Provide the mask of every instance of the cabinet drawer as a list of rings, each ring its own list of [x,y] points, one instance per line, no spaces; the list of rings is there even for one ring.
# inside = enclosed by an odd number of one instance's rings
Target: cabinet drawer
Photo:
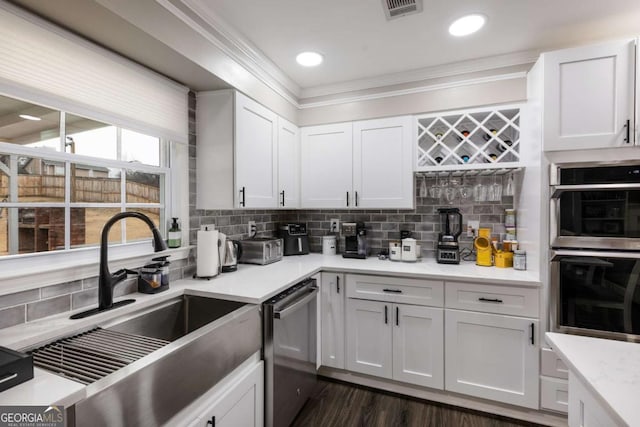
[[[541,397],[540,404],[541,408],[566,413],[568,412],[568,382],[569,381],[555,378],[541,377],[540,382]]]
[[[539,314],[539,292],[537,288],[528,288],[492,285],[460,282],[445,282],[445,304],[447,308],[451,308],[484,312],[537,318]]]
[[[568,368],[564,363],[555,353],[552,349],[546,348],[541,349],[541,375],[558,378],[564,379],[568,379]]]
[[[354,298],[381,301],[385,301],[417,305],[434,306],[442,307],[444,302],[443,293],[443,282],[439,281],[363,275],[355,275],[349,274],[346,279],[347,291],[347,297]]]

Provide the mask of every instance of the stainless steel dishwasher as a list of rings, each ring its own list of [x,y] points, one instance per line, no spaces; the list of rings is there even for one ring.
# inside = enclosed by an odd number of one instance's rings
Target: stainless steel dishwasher
[[[315,388],[317,382],[316,359],[317,287],[315,279],[307,279],[265,302],[263,311],[265,375],[265,426],[270,427],[285,427],[289,426]]]

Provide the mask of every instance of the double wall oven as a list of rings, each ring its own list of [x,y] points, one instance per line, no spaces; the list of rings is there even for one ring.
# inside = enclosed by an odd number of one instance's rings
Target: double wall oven
[[[550,232],[551,254],[551,326],[556,331],[635,341],[640,341],[640,161],[611,164],[556,164],[551,166],[550,176],[551,192]]]

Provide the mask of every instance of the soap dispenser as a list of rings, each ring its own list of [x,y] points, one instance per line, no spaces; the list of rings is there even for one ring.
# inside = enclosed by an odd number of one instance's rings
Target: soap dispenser
[[[177,248],[181,246],[181,231],[180,227],[178,223],[178,218],[172,218],[172,223],[168,233],[167,246],[170,248]]]

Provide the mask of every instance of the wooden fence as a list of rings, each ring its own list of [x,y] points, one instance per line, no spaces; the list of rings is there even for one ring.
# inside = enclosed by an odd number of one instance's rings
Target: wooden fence
[[[121,186],[120,178],[75,177],[74,194],[71,201],[91,203],[121,203],[121,198],[120,190]],[[64,177],[60,176],[34,175],[18,175],[18,194],[19,200],[29,199],[33,201],[64,201],[65,192],[64,183]],[[154,186],[133,182],[126,182],[127,203],[160,203],[160,189]],[[9,178],[5,175],[0,175],[0,201],[9,197]]]

